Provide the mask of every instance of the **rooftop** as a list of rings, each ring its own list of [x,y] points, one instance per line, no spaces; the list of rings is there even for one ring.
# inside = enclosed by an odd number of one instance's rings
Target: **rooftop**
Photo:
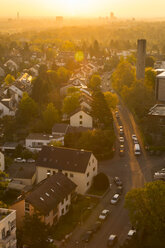
[[[85,173],[87,167],[91,156],[92,152],[88,151],[59,147],[44,146],[39,154],[36,164],[36,166],[50,168],[52,168],[60,170],[72,171],[81,173]]]
[[[35,164],[33,163],[15,163],[13,164],[12,164],[9,168],[7,172],[8,172],[10,178],[14,178],[17,179],[15,178],[19,179],[17,178],[24,179],[30,179],[34,176],[36,169]]]
[[[14,212],[16,211],[14,210],[2,208],[0,208],[0,222],[2,220],[9,215]]]
[[[157,78],[165,78],[165,71],[157,75]]]
[[[165,104],[157,104],[153,106],[149,111],[148,115],[155,116],[165,116]]]
[[[49,140],[47,141],[51,140],[50,141],[53,139],[59,138],[59,136],[57,135],[48,134],[38,133],[32,133],[28,135],[26,139],[37,140]]]

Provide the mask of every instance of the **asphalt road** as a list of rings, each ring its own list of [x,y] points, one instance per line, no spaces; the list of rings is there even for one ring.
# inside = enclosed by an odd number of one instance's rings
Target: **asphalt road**
[[[101,201],[101,203],[93,210],[91,215],[88,219],[83,225],[76,229],[70,241],[65,247],[72,248],[76,247],[79,248],[103,248],[107,247],[107,241],[110,234],[116,234],[119,241],[117,247],[125,241],[128,232],[131,227],[127,211],[124,207],[124,196],[130,189],[135,188],[142,187],[146,181],[147,182],[152,181],[152,170],[158,162],[157,157],[156,159],[149,156],[144,149],[140,135],[140,133],[132,115],[128,110],[120,98],[118,108],[120,119],[116,119],[114,114],[114,122],[117,139],[116,144],[116,154],[112,160],[104,161],[99,163],[99,170],[105,173],[109,178],[112,183],[115,176],[119,176],[123,182],[124,187],[124,191],[119,203],[115,206],[110,205],[110,200],[115,192],[116,187],[113,183],[112,189],[108,193]],[[85,244],[81,242],[81,237],[86,230],[90,229],[91,225],[96,221],[102,209],[109,209],[111,213],[102,225],[101,229],[93,236],[89,243],[85,243]],[[125,140],[124,144],[125,150],[125,156],[120,158],[119,153],[119,125],[122,125],[124,129],[124,136]],[[132,134],[136,134],[140,144],[142,153],[138,158],[134,154],[134,145],[132,139]],[[103,84],[107,87],[106,83]],[[76,245],[76,240],[78,242]],[[162,158],[159,159],[162,161]]]

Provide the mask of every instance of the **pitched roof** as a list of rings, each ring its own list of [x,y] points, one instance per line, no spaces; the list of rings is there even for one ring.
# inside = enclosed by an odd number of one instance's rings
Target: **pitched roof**
[[[82,106],[79,107],[74,111],[71,113],[70,112],[70,117],[74,115],[75,114],[76,114],[81,111],[82,111],[91,116],[90,112],[89,111],[86,107]]]
[[[61,123],[57,123],[53,126],[52,131],[52,132],[59,133],[66,133],[67,130],[69,126],[69,124]]]
[[[29,192],[25,198],[26,201],[28,202],[42,213],[46,214],[50,212],[53,209],[67,196],[72,193],[75,188],[77,187],[76,184],[71,181],[71,180],[61,173],[58,173],[44,180],[36,186],[33,190]]]
[[[31,163],[15,163],[9,167],[8,172],[10,178],[29,179],[30,179],[34,176],[36,169],[35,165]]]
[[[77,133],[86,132],[90,130],[92,130],[92,128],[81,127],[83,126],[77,127],[69,126],[67,131],[67,135],[69,133]]]
[[[48,168],[52,168],[61,170],[72,171],[81,173],[85,173],[89,160],[91,156],[92,152],[88,151],[73,149],[68,148],[47,146],[43,146],[43,147],[36,162],[36,166],[44,167]]]

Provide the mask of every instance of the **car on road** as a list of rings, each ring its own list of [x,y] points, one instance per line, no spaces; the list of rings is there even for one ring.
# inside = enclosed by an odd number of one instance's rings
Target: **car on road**
[[[123,191],[123,187],[122,186],[118,186],[116,191],[116,195],[117,194],[121,195]]]
[[[132,239],[135,235],[136,234],[136,230],[131,229],[131,231],[130,229],[127,236],[127,240],[128,240]]]
[[[124,143],[124,137],[120,136],[119,139],[120,143]]]
[[[116,118],[119,118],[119,112],[117,110],[115,113]]]
[[[96,221],[94,225],[92,226],[90,230],[94,233],[96,233],[101,227],[102,223],[100,221]]]
[[[106,209],[104,209],[99,216],[99,220],[100,220],[102,221],[106,219],[110,212],[110,210]]]
[[[119,177],[115,177],[114,180],[115,184],[118,186],[122,186],[122,182]]]
[[[88,243],[92,237],[93,234],[91,230],[89,230],[85,233],[83,234],[85,235],[83,235],[81,240],[86,243]]]
[[[121,144],[119,150],[119,154],[120,156],[124,156],[124,145]]]
[[[112,198],[111,200],[111,204],[114,205],[115,205],[119,202],[120,198],[120,195],[119,194],[115,194]]]
[[[31,163],[35,163],[35,160],[31,158],[30,158],[26,160],[28,161],[26,162]]]
[[[17,158],[16,159],[15,157],[14,162],[21,163],[25,163],[26,161],[27,160],[20,157]]]
[[[137,136],[134,134],[132,134],[132,139],[135,145],[136,143],[137,145],[138,141]]]
[[[140,146],[137,142],[137,144],[134,144],[134,154],[137,156],[141,154],[141,151]]]
[[[114,247],[118,241],[117,235],[111,234],[108,239],[107,244],[108,247]]]

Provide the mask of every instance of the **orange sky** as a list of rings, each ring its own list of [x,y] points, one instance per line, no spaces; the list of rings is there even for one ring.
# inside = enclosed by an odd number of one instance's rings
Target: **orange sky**
[[[69,16],[93,17],[104,16],[109,16],[109,14],[112,10],[116,16],[121,17],[165,17],[164,11],[165,7],[165,0],[159,0],[155,1],[151,0],[94,0],[0,0],[0,17],[8,16],[16,16],[16,12],[19,11],[21,16],[54,16],[58,15]]]

